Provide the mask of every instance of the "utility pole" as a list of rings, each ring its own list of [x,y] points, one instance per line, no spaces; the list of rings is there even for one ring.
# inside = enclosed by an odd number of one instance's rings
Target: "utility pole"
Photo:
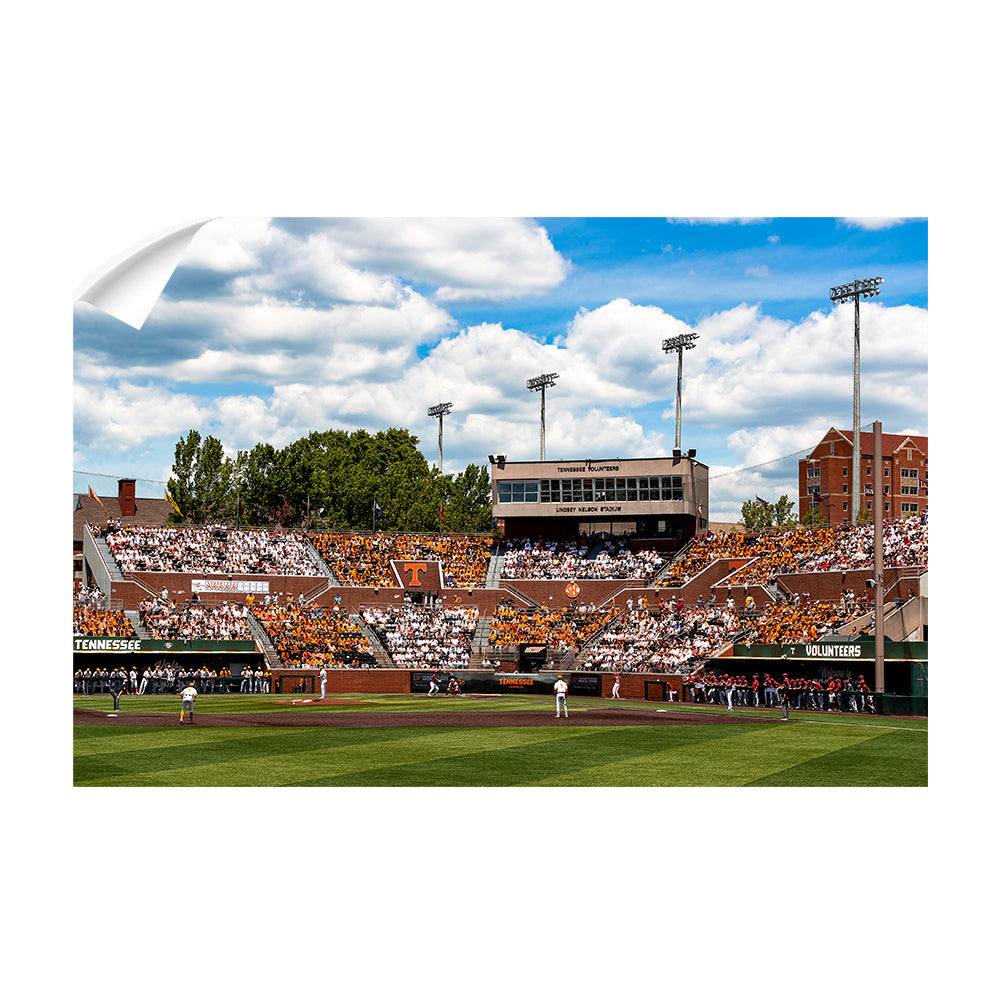
[[[884,649],[884,576],[883,553],[883,513],[884,495],[882,467],[882,426],[880,421],[874,421],[873,426],[873,477],[877,483],[873,500],[873,512],[874,544],[873,548],[875,587],[875,691],[884,694],[885,688]]]
[[[437,416],[439,424],[439,455],[438,464],[439,470],[443,475],[443,416],[450,413],[453,405],[451,402],[443,402],[429,408],[427,412],[429,416]]]
[[[851,523],[855,523],[860,509],[860,472],[861,466],[860,437],[860,299],[879,295],[879,285],[885,280],[880,277],[865,279],[856,279],[847,284],[835,286],[830,290],[830,300],[836,303],[854,300],[854,385],[853,418],[852,483],[851,502]]]
[[[540,375],[527,380],[527,389],[534,391],[541,390],[541,424],[540,447],[540,460],[545,461],[545,390],[546,386],[554,386],[555,380],[559,377],[558,373],[550,373]]]
[[[682,387],[682,361],[684,349],[692,349],[696,346],[694,342],[700,335],[696,333],[688,332],[671,338],[663,339],[662,348],[665,353],[677,352],[677,372],[675,418],[675,449],[679,450],[681,445],[681,409]]]

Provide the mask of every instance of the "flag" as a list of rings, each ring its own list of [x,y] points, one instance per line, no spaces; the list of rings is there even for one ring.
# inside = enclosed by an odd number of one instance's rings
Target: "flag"
[[[768,507],[769,505],[767,501],[757,496],[756,499],[756,505],[764,507]]]
[[[179,507],[167,490],[165,488],[165,500],[167,500],[179,516],[184,517]]]
[[[874,490],[872,485],[866,485],[864,491],[866,496],[874,496]]]
[[[110,516],[107,511],[103,503],[93,490],[92,487],[89,487],[89,496],[93,499],[99,504],[106,515]]]
[[[439,517],[443,525],[445,521],[444,509],[443,505],[439,505]]]
[[[920,485],[919,489],[926,493],[928,490],[928,486],[927,481],[921,478],[917,478]]]
[[[697,511],[698,516],[701,517],[703,516],[703,508],[702,504],[698,504]]]
[[[373,515],[376,517],[381,517],[383,512],[375,500],[373,498]]]

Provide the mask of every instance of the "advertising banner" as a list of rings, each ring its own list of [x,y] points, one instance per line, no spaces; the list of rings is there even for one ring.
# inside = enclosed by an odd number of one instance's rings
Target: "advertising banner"
[[[453,672],[436,670],[440,695],[445,696],[449,677],[456,677],[462,694],[491,694],[514,693],[551,695],[559,673],[533,674],[470,672]],[[562,675],[569,685],[569,695],[588,696],[601,696],[601,677],[597,672],[577,674],[567,672]],[[431,675],[436,671],[411,671],[410,692],[428,694]]]
[[[776,645],[760,644],[734,645],[733,653],[734,657],[785,657],[791,659],[875,659],[875,641],[869,638],[861,639],[846,636],[839,640],[821,641],[796,644]],[[927,642],[894,642],[886,640],[883,646],[886,658],[923,660],[927,659]]]
[[[209,593],[236,593],[269,594],[269,581],[263,581],[218,579],[220,580],[193,579],[191,583],[192,592]]]
[[[136,637],[73,637],[73,652],[90,652],[157,653],[163,652],[178,653],[253,653],[257,651],[255,643],[251,640],[228,641],[190,640],[147,640]]]
[[[436,673],[439,693],[445,695],[449,678],[454,675],[459,683],[461,693],[494,693],[493,682],[494,674],[490,672],[450,672],[446,670],[436,670],[419,671],[413,670],[410,675],[410,693],[417,693],[428,694],[432,675]]]

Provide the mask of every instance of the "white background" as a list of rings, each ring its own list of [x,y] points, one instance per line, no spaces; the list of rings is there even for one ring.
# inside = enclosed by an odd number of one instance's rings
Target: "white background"
[[[983,855],[988,789],[966,722],[980,723],[986,691],[974,682],[993,646],[968,659],[948,613],[962,595],[963,542],[993,537],[985,486],[960,475],[935,488],[934,722],[930,789],[876,790],[73,790],[65,641],[50,638],[70,595],[71,297],[93,271],[134,244],[189,219],[225,215],[918,215],[931,217],[932,433],[938,469],[965,468],[983,431],[993,335],[983,235],[995,224],[993,162],[984,148],[989,33],[967,23],[960,3],[934,19],[921,7],[850,3],[814,14],[795,3],[701,5],[697,12],[647,4],[513,3],[479,9],[462,3],[260,6],[180,3],[164,7],[107,4],[21,10],[9,18],[2,73],[8,98],[6,252],[8,438],[6,609],[35,608],[34,632],[11,648],[9,828],[15,963],[59,990],[106,996],[269,992],[313,986],[391,996],[430,984],[439,996],[497,996],[512,991],[604,996],[644,985],[720,996],[745,976],[778,995],[869,996],[882,989],[922,996],[969,992],[984,932],[967,894],[997,873]],[[218,960],[206,945],[218,933],[242,943]],[[233,850],[230,865],[210,863],[216,844]],[[501,862],[520,849],[531,855],[525,865]]]

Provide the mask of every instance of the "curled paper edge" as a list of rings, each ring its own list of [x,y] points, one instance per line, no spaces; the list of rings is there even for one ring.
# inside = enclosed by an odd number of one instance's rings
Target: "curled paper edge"
[[[88,303],[138,330],[144,323],[194,236],[212,218],[206,218],[170,229],[133,247],[97,272],[98,276],[88,281],[74,300]]]

